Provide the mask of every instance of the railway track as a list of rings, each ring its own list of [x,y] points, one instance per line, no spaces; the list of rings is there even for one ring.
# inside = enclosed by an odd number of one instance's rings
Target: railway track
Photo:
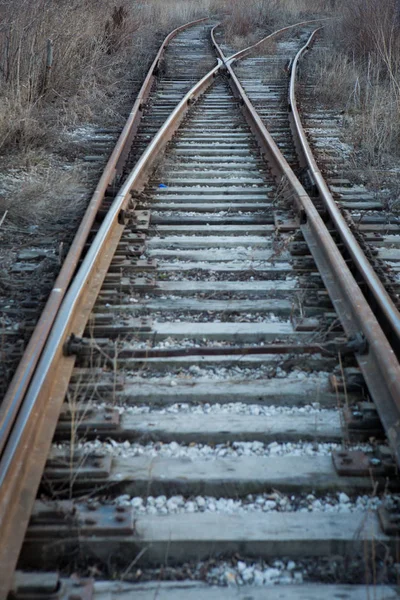
[[[371,190],[363,181],[363,174],[353,166],[352,148],[344,143],[342,139],[346,124],[342,115],[338,115],[334,110],[323,113],[321,105],[313,101],[313,91],[316,85],[316,74],[312,68],[305,71],[299,82],[299,92],[302,108],[302,118],[309,142],[324,177],[353,234],[362,247],[398,309],[399,303],[398,266],[398,238],[399,224],[397,215],[389,210],[390,200],[385,192],[380,194]],[[319,36],[313,47],[313,55],[325,56],[329,50],[324,42],[323,36]]]
[[[305,165],[294,118],[287,119],[289,73],[284,67],[306,44],[313,27],[303,24],[285,36],[275,35],[273,53],[246,59],[249,50],[227,60],[211,34],[219,60],[217,67],[205,35],[210,26],[198,23],[174,37],[177,53],[152,67],[158,78],[138,129],[132,124],[104,186],[100,212],[82,246],[86,253],[61,305],[54,311],[54,323],[42,354],[13,411],[19,415],[0,424],[9,428],[0,463],[1,540],[13,541],[0,546],[3,598],[13,584],[17,598],[36,590],[40,597],[57,597],[114,598],[133,595],[139,598],[263,598],[283,598],[396,598],[397,531],[396,527],[397,441],[398,364],[391,343],[397,336],[385,319],[384,301],[374,314],[346,264],[339,229],[329,220],[311,168]],[[10,578],[22,544],[18,577]],[[289,98],[291,116],[296,113],[293,94]],[[195,40],[193,54],[180,57]],[[18,385],[7,398],[18,398]]]

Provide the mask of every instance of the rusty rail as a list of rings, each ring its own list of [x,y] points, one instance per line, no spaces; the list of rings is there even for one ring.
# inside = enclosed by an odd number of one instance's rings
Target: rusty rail
[[[64,353],[65,344],[72,334],[81,336],[123,231],[125,211],[132,209],[132,191],[141,189],[150,169],[184,118],[190,106],[212,83],[223,65],[220,63],[187,93],[148,146],[115,198],[67,292],[60,292],[65,296],[48,329],[50,333],[42,343],[43,351],[30,372],[34,374],[25,385],[26,393],[0,462],[0,540],[8,542],[0,545],[0,599],[5,598],[11,583],[12,576],[67,387],[75,362],[75,357]],[[347,334],[354,335],[362,331],[369,343],[366,353],[357,355],[360,366],[369,385],[368,371],[381,386],[380,393],[400,399],[400,373],[398,363],[372,312],[311,200],[282,155],[246,95],[231,66],[235,56],[226,59],[216,43],[213,30],[213,42],[230,76],[229,81],[235,96],[241,100],[242,109],[276,178],[287,182],[288,193],[295,201],[301,220],[301,228],[315,259]],[[111,167],[108,181],[103,180],[103,194],[121,166],[118,162],[125,147],[122,142],[118,156]],[[389,437],[399,458],[399,439],[394,427],[394,433]],[[127,136],[134,135],[138,117],[133,117]],[[102,199],[100,191],[96,198],[97,209]],[[155,62],[149,77],[154,77]],[[140,102],[135,111],[140,114]]]
[[[122,187],[101,225],[73,280],[70,282],[80,256],[85,243],[96,213],[108,185],[114,178],[118,168],[117,164],[129,136],[133,136],[137,126],[143,98],[149,94],[156,67],[165,47],[165,41],[149,72],[124,131],[108,164],[84,218],[85,222],[79,229],[76,239],[76,247],[69,259],[69,269],[63,272],[64,288],[55,291],[51,304],[51,322],[46,323],[49,303],[45,308],[35,339],[41,344],[39,353],[34,352],[35,360],[29,353],[25,358],[24,364],[32,376],[28,378],[20,367],[18,377],[8,398],[18,398],[18,411],[13,404],[14,420],[7,420],[9,434],[0,461],[0,599],[6,598],[12,582],[13,574],[41,477],[75,360],[74,356],[66,356],[63,350],[64,344],[72,333],[78,335],[82,334],[124,228],[124,213],[131,201],[131,191],[140,189],[154,163],[184,117],[190,105],[213,81],[220,67],[220,63],[189,91],[170,116],[149,145]],[[179,31],[182,27],[167,36],[168,42]]]
[[[302,124],[296,100],[296,84],[298,72],[299,61],[311,47],[320,28],[312,33],[305,46],[299,51],[294,60],[292,66],[289,90],[289,118],[299,160],[300,166],[308,169],[312,180],[319,192],[319,196],[356,267],[358,273],[367,287],[375,305],[378,310],[374,311],[379,321],[396,352],[400,353],[400,315],[397,309],[351,231],[334,199],[313,155]]]
[[[76,269],[95,218],[108,188],[121,173],[130,147],[141,120],[143,109],[143,105],[149,96],[156,76],[157,67],[162,59],[169,42],[181,31],[207,19],[203,18],[186,24],[177,28],[168,34],[160,47],[143,83],[129,116],[93,194],[80,225],[41,315],[0,407],[0,454],[3,449],[21,405],[26,391],[49,335],[57,313]]]
[[[246,57],[269,40],[278,38],[289,30],[313,23],[329,20],[332,18],[319,18],[321,19],[316,19],[298,22],[275,31],[269,34],[254,44],[227,57],[226,58],[215,39],[215,30],[221,25],[219,24],[214,27],[212,31],[212,41],[214,48],[222,62],[228,62],[230,63]]]
[[[228,80],[234,95],[240,102],[241,108],[251,129],[257,138],[262,153],[278,183],[285,184],[285,194],[295,205],[299,219],[299,226],[308,245],[347,336],[360,341],[359,349],[355,355],[371,395],[375,402],[397,462],[400,466],[400,366],[396,355],[372,310],[317,210],[306,191],[298,180],[256,111],[235,74],[231,64],[235,60],[226,58],[216,42],[213,31],[212,38],[229,76]]]

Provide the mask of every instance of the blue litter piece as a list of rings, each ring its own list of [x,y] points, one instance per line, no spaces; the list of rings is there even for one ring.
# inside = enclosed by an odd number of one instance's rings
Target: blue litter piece
[[[167,185],[162,183],[160,185],[159,183],[159,188],[167,188]]]

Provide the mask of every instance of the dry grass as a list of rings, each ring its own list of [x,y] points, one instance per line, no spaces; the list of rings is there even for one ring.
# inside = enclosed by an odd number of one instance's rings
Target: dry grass
[[[23,150],[43,144],[49,129],[50,114],[46,112],[47,105],[56,103],[61,113],[68,110],[68,101],[83,90],[89,90],[100,83],[100,77],[107,78],[112,67],[118,65],[111,48],[111,36],[106,34],[108,2],[100,2],[98,13],[92,0],[86,0],[85,5],[77,1],[56,3],[49,0],[40,0],[32,4],[26,0],[18,0],[10,6],[3,3],[0,7],[2,22],[0,29],[0,45],[2,49],[0,70],[2,82],[2,112],[0,117],[2,148],[16,148]],[[53,47],[52,69],[46,68],[47,46],[50,39]]]
[[[155,50],[165,33],[178,25],[201,16],[221,14],[226,37],[240,46],[274,28],[277,23],[286,23],[323,9],[323,0],[291,0],[283,6],[276,0],[201,0],[148,0],[137,4],[124,0],[115,5],[114,0],[38,0],[33,3],[29,0],[0,0],[0,151],[22,151],[51,144],[60,126],[96,119],[113,118],[116,91],[127,74],[134,80],[141,80]],[[47,64],[50,58],[51,68]]]
[[[222,23],[226,39],[233,47],[240,49],[257,41],[266,34],[276,29],[304,19],[314,18],[327,15],[327,3],[323,0],[288,0],[284,4],[278,0],[237,0],[233,3],[229,0],[220,0],[219,5],[225,15]]]
[[[342,15],[341,24],[342,37],[341,41],[350,53],[355,55],[359,59],[363,59],[367,65],[371,60],[375,64],[384,65],[390,75],[398,71],[400,60],[400,41],[399,37],[400,17],[399,9],[397,0],[352,0],[339,7]]]
[[[26,154],[23,168],[14,170],[0,177],[0,184],[4,194],[0,199],[1,210],[7,210],[10,220],[22,227],[25,225],[45,227],[48,222],[61,222],[69,219],[84,207],[84,195],[79,193],[80,189],[84,190],[87,174],[80,168],[67,168],[59,161],[41,151]]]
[[[11,165],[27,172],[20,187],[7,189],[4,178],[0,178],[0,211],[9,210],[8,221],[20,225],[19,215],[23,221],[33,223],[48,216],[46,211],[61,208],[71,190],[74,177],[61,176],[52,191],[47,173],[58,174],[60,163],[73,164],[72,150],[65,147],[64,130],[84,123],[123,124],[123,113],[127,105],[127,86],[121,86],[128,76],[132,81],[132,97],[138,88],[159,44],[167,32],[178,25],[203,16],[220,15],[227,39],[241,47],[261,37],[278,26],[299,20],[315,12],[324,10],[324,0],[290,0],[283,6],[276,0],[167,0],[145,0],[139,3],[120,0],[115,5],[114,0],[38,0],[33,3],[28,0],[0,0],[0,154],[0,161],[6,173]],[[46,153],[54,159],[48,170],[37,168],[36,164]],[[82,181],[82,173],[75,173],[76,186]],[[51,68],[46,64],[51,57]]]
[[[123,0],[77,0],[0,0],[0,162],[3,174],[0,178],[0,214],[8,210],[7,225],[21,229],[25,226],[56,224],[69,213],[72,221],[80,212],[81,204],[73,189],[91,185],[85,173],[74,163],[78,146],[66,143],[65,130],[87,123],[122,126],[127,108],[131,105],[156,50],[167,32],[179,25],[207,14],[213,8],[209,0],[148,0],[137,4]],[[72,169],[64,172],[63,164]],[[84,147],[80,144],[80,155]]]
[[[346,102],[345,107],[358,107],[360,100],[360,88],[359,75],[356,64],[345,55],[341,53],[334,52],[329,48],[325,48],[313,50],[313,58],[316,78],[314,94],[324,103],[334,104]]]
[[[338,6],[338,17],[335,23],[326,28],[327,48],[317,56],[316,67],[317,75],[315,87],[316,94],[325,103],[331,103],[344,111],[349,128],[349,136],[364,159],[366,165],[381,166],[389,163],[399,156],[400,123],[400,16],[395,0],[352,0]]]

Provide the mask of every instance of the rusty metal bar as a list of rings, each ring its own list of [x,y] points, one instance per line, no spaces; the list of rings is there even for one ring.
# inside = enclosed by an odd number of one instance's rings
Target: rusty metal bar
[[[105,276],[124,229],[121,219],[121,213],[130,201],[132,191],[140,189],[159,155],[171,138],[192,104],[212,83],[222,64],[218,60],[218,65],[188,92],[150,143],[114,200],[75,276],[69,288],[53,323],[48,337],[8,439],[0,463],[0,599],[6,598],[12,582],[13,574],[53,436],[76,357],[64,355],[63,346],[72,333],[82,335]]]
[[[214,27],[212,31],[212,42],[219,57],[223,62],[232,62],[246,57],[269,40],[279,38],[283,34],[295,28],[313,23],[329,20],[331,18],[319,18],[321,19],[316,19],[299,22],[280,29],[268,35],[257,42],[256,43],[241,50],[228,57],[225,57],[221,49],[215,39],[215,30],[219,27],[220,23]]]
[[[351,231],[334,199],[313,155],[302,124],[296,101],[296,84],[299,61],[311,47],[320,28],[316,29],[311,35],[306,44],[297,54],[293,62],[289,90],[289,117],[300,165],[309,169],[309,173],[319,192],[319,196],[356,267],[370,293],[379,312],[377,316],[391,343],[399,354],[400,348],[400,315],[397,309]]]
[[[231,61],[227,61],[219,48],[219,54],[224,62],[229,76],[229,83],[235,97],[240,99],[240,105],[250,127],[257,139],[264,157],[279,185],[284,183],[287,189],[286,195],[293,201],[298,211],[300,228],[309,247],[342,325],[349,338],[358,338],[367,344],[360,344],[360,349],[355,355],[371,395],[375,402],[397,462],[400,466],[400,365],[391,346],[328,230],[312,201],[298,180],[256,111],[236,76],[231,65]],[[213,35],[213,45],[217,45]]]
[[[172,31],[165,39],[157,53],[145,79],[129,116],[93,194],[80,225],[41,315],[0,407],[0,454],[3,449],[39,359],[55,318],[77,266],[97,213],[106,193],[108,187],[121,172],[125,159],[142,117],[142,104],[149,96],[155,77],[155,72],[169,42],[181,31],[208,19],[199,19],[179,27]]]

